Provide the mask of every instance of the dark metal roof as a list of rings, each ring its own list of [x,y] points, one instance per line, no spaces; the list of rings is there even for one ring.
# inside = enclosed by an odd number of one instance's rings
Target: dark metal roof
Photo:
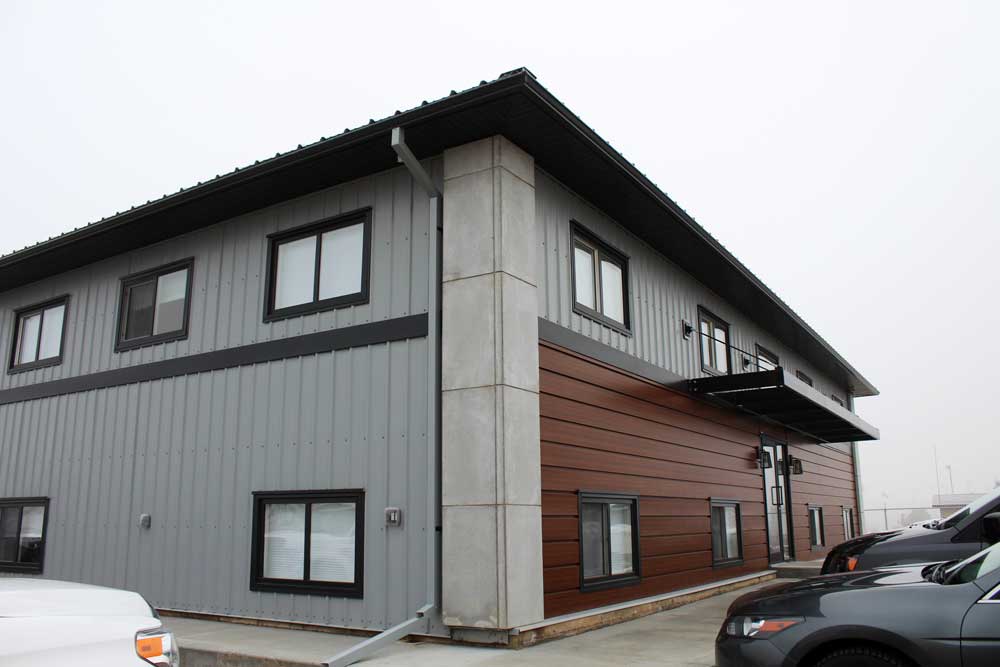
[[[500,133],[529,152],[539,166],[590,201],[754,319],[778,339],[858,396],[876,395],[878,390],[726,249],[628,161],[539,84],[527,69],[518,69],[470,89],[388,117],[250,165],[0,258],[0,292],[126,251],[183,234],[262,207],[395,166],[397,162],[389,140],[392,127],[404,126],[411,149],[419,157],[434,156],[448,148]]]
[[[690,392],[711,397],[821,442],[836,443],[879,439],[879,430],[830,398],[825,396],[806,383],[779,367],[775,370],[700,378],[687,381]]]

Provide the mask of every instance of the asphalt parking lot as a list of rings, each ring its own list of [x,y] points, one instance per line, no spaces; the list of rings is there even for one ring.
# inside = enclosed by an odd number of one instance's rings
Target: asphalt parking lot
[[[735,598],[750,590],[773,584],[765,584],[728,593],[628,622],[519,650],[477,648],[429,643],[396,643],[360,664],[374,667],[411,665],[466,666],[526,665],[530,666],[649,665],[676,667],[710,667],[714,665],[714,638],[724,619],[726,609]],[[166,621],[175,630],[181,648],[197,652],[185,657],[185,666],[280,664],[298,666],[313,665],[360,640],[356,638],[292,630],[282,630],[176,618]],[[225,663],[209,657],[212,651],[225,658]],[[251,659],[240,661],[234,654],[242,654]]]

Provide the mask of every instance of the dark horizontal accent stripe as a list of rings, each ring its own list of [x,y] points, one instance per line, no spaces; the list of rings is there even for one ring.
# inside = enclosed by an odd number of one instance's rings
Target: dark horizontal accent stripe
[[[538,318],[538,333],[539,339],[565,348],[650,380],[666,385],[672,385],[684,391],[686,379],[679,375],[626,353],[543,318]]]
[[[261,363],[345,349],[427,336],[428,322],[426,313],[398,318],[209,352],[35,384],[0,391],[0,405],[45,398],[61,395]]]

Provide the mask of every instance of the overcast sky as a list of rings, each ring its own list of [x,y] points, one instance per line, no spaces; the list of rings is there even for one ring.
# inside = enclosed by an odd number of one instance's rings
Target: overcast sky
[[[952,465],[955,492],[986,491],[1000,478],[996,390],[1000,359],[996,351],[1000,182],[1000,2],[747,2],[565,3],[441,3],[238,2],[82,3],[5,0],[0,9],[0,210],[4,210],[0,251],[5,253],[265,157],[470,86],[522,65],[532,70],[540,81],[696,218],[881,389],[881,397],[858,400],[858,413],[882,429],[882,442],[861,444],[865,505],[927,505],[937,488],[931,447],[937,445],[942,491],[951,490],[945,465]]]

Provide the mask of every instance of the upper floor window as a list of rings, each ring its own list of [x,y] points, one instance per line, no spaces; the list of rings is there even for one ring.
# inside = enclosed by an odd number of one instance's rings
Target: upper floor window
[[[57,299],[17,310],[15,314],[15,328],[9,369],[13,371],[27,370],[61,363],[62,357],[64,327],[68,297],[64,296]]]
[[[812,378],[801,370],[796,370],[796,377],[803,382],[809,385],[809,386],[813,386],[813,382]]]
[[[148,345],[186,338],[188,334],[188,326],[193,258],[184,260],[122,278],[118,332],[116,352]]]
[[[46,517],[48,505],[48,498],[29,498],[27,499],[0,499],[0,571],[40,573],[42,571],[45,537]]]
[[[572,258],[574,309],[581,314],[621,330],[627,330],[629,326],[627,258],[578,226],[573,224],[573,254]]]
[[[702,369],[713,374],[728,374],[730,369],[729,348],[729,324],[703,309],[699,309],[699,325],[701,344],[700,348]]]
[[[602,587],[619,583],[637,581],[640,574],[638,520],[638,497],[633,495],[607,494],[591,494],[581,492],[579,500],[582,574],[581,583],[583,588]]]
[[[762,346],[758,344],[756,346],[757,366],[759,371],[768,371],[775,370],[779,365],[779,357]]]
[[[265,321],[368,302],[369,296],[369,273],[371,234],[371,215],[370,208],[269,236],[268,283],[264,317]]]

